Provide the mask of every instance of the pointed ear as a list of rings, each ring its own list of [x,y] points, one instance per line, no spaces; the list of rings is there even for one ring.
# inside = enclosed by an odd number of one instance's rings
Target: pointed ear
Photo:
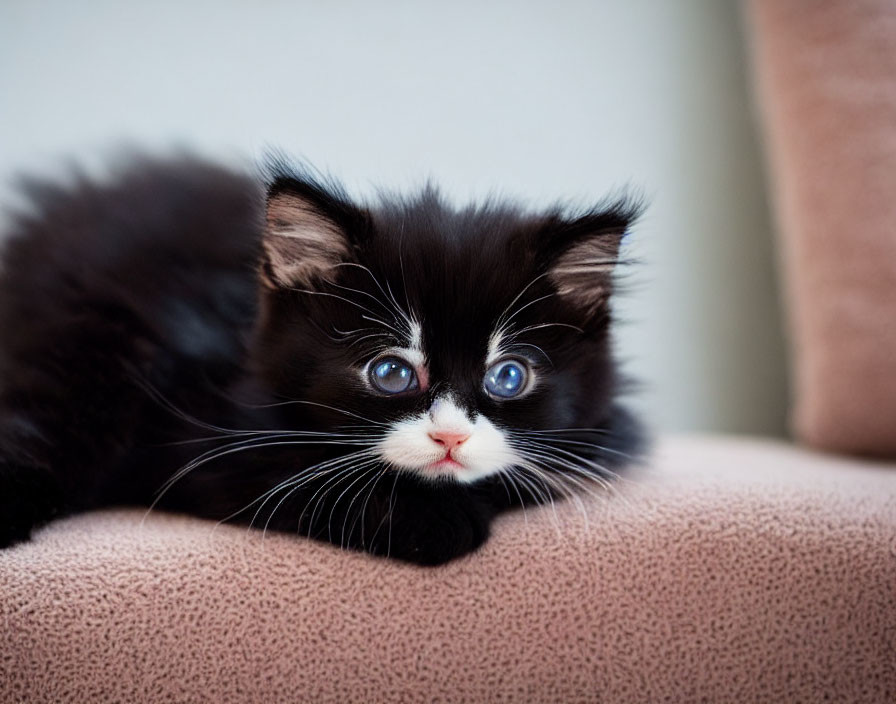
[[[265,224],[262,241],[263,257],[261,271],[263,282],[271,288],[307,288],[333,277],[333,267],[353,258],[352,232],[363,225],[363,213],[350,204],[342,191],[335,187],[327,189],[317,182],[282,176],[272,183],[268,191]]]
[[[621,202],[608,208],[596,209],[573,219],[552,218],[542,232],[541,241],[549,279],[560,296],[590,317],[606,307],[613,288],[613,273],[620,261],[619,256],[620,245],[627,230],[637,216],[640,209],[636,204]]]

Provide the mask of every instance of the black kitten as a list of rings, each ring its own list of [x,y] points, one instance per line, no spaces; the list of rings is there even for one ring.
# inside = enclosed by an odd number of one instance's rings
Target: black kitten
[[[113,504],[139,504],[299,533],[341,545],[424,564],[439,564],[475,549],[487,538],[491,518],[504,509],[568,494],[606,481],[638,447],[638,426],[615,402],[621,387],[609,346],[609,300],[620,241],[636,212],[624,203],[568,218],[560,210],[534,215],[500,203],[454,211],[430,188],[411,200],[386,198],[373,207],[354,204],[334,183],[276,166],[265,195],[256,179],[193,159],[169,161],[138,160],[105,186],[83,178],[66,188],[40,183],[27,185],[34,212],[19,218],[6,243],[0,289],[0,547],[27,538],[33,527],[61,515]]]

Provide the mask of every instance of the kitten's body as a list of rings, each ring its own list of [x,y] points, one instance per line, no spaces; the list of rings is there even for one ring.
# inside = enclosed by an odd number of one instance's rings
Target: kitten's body
[[[107,186],[84,181],[70,188],[31,185],[35,213],[21,219],[5,246],[0,296],[0,546],[26,538],[33,527],[55,516],[112,504],[150,505],[164,487],[156,506],[219,520],[226,518],[329,540],[335,543],[423,563],[439,563],[472,550],[487,537],[489,521],[497,512],[608,477],[637,447],[637,428],[615,401],[619,385],[608,344],[610,269],[631,213],[617,208],[566,221],[556,213],[535,217],[501,205],[453,212],[430,191],[410,201],[385,201],[372,210],[353,205],[337,188],[280,171],[265,198],[257,181],[195,160],[153,162],[144,159]],[[518,399],[495,396],[483,388],[483,374],[510,359],[528,377]],[[383,392],[370,369],[381,359],[405,361],[414,384],[399,392]]]

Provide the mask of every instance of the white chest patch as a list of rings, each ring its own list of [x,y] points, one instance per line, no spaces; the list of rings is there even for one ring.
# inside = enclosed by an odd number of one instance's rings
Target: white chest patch
[[[503,432],[484,416],[479,413],[471,420],[450,395],[446,394],[436,399],[429,411],[401,421],[393,425],[379,445],[379,450],[383,458],[397,468],[413,471],[430,479],[449,477],[464,483],[473,482],[519,463],[521,459],[510,446]]]

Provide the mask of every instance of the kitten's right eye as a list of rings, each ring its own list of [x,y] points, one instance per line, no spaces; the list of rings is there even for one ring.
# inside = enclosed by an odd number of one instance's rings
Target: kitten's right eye
[[[496,362],[487,372],[484,381],[484,386],[488,394],[499,399],[508,399],[520,395],[526,387],[528,375],[526,367],[522,364],[512,359]]]
[[[391,356],[376,360],[371,363],[369,373],[371,384],[378,390],[386,394],[397,394],[415,389],[419,386],[416,375],[411,365],[398,357]]]

